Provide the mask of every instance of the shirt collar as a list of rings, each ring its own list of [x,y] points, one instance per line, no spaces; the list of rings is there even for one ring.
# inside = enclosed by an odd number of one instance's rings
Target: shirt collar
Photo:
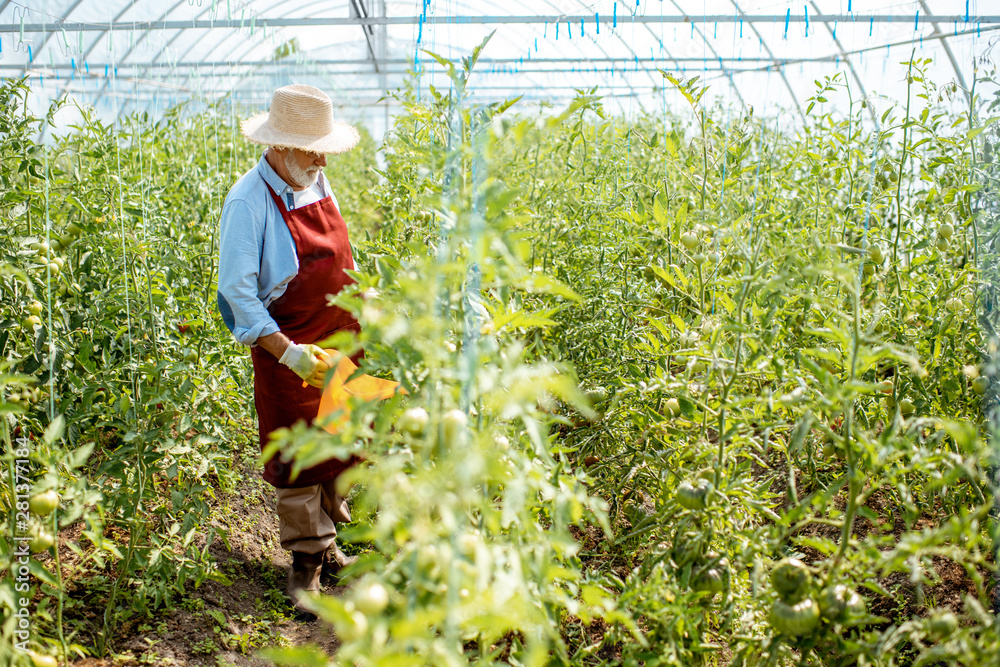
[[[294,193],[293,188],[284,181],[267,161],[266,152],[262,155],[258,164],[258,171],[265,181],[280,199],[284,200],[286,196],[286,191],[290,193]],[[322,193],[325,194],[329,192],[325,179],[325,175],[321,169],[318,180],[320,184]]]

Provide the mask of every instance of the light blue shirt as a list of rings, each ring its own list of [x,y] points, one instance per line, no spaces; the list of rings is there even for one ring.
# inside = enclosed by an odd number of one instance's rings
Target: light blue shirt
[[[267,307],[285,292],[288,284],[298,273],[299,265],[295,242],[265,184],[270,186],[289,210],[294,208],[293,190],[274,170],[263,155],[256,167],[243,175],[230,191],[225,200],[220,221],[219,269],[217,303],[224,322],[240,343],[252,346],[259,337],[279,332],[279,327],[267,311]],[[339,209],[339,205],[331,192],[324,174],[320,171],[318,181],[323,193],[330,195]]]

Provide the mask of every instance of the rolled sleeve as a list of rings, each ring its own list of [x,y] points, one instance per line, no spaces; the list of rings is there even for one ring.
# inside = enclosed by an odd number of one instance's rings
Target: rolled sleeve
[[[237,341],[246,345],[254,345],[259,337],[279,332],[280,328],[269,314],[258,294],[258,283],[264,239],[264,221],[261,215],[256,215],[246,203],[240,200],[225,202],[220,221],[219,274],[217,300],[220,314]]]

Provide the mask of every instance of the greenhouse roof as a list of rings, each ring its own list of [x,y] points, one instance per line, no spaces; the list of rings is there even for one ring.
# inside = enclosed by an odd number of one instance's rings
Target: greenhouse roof
[[[471,99],[485,102],[515,97],[559,103],[595,86],[611,111],[628,114],[675,104],[680,100],[660,70],[685,78],[700,76],[721,100],[735,108],[784,109],[800,114],[816,91],[815,81],[839,74],[850,86],[853,99],[881,95],[897,100],[906,95],[905,61],[929,58],[928,78],[938,84],[954,82],[965,92],[971,89],[977,67],[1000,35],[1000,4],[981,0],[922,0],[899,3],[858,0],[810,0],[799,2],[637,0],[635,5],[616,0],[513,0],[505,3],[357,0],[0,0],[0,70],[4,77],[29,76],[39,104],[66,95],[111,114],[137,109],[156,110],[191,96],[210,100],[228,94],[249,107],[266,107],[274,87],[294,82],[311,83],[328,91],[347,118],[377,122],[396,103],[384,94],[403,85],[411,71],[421,72],[419,91],[449,86],[445,68],[428,53],[458,61],[495,30],[470,82]]]

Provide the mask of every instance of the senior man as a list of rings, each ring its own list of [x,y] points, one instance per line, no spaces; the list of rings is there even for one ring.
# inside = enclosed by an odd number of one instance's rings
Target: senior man
[[[332,359],[314,344],[339,331],[360,331],[357,321],[343,309],[328,306],[327,296],[354,282],[344,271],[356,268],[346,226],[322,169],[326,164],[326,154],[347,152],[360,141],[356,128],[334,120],[332,100],[317,87],[292,84],[274,91],[269,112],[243,121],[240,129],[251,142],[268,146],[256,167],[243,175],[230,191],[223,206],[220,224],[218,306],[223,319],[238,341],[250,345],[254,371],[254,398],[259,421],[259,441],[263,449],[271,432],[304,419],[309,424],[317,416],[325,373]],[[344,555],[336,544],[336,523],[351,521],[347,504],[336,488],[336,477],[351,465],[351,461],[329,460],[290,478],[291,463],[277,454],[266,463],[263,477],[276,488],[281,546],[293,554],[287,592],[299,614],[309,614],[300,603],[303,591],[319,591],[321,571],[335,574],[355,560]]]

